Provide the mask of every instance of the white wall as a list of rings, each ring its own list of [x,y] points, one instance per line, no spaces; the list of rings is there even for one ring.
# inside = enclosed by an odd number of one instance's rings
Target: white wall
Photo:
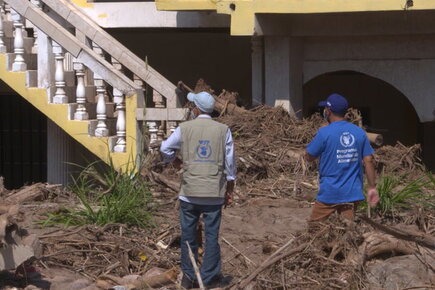
[[[284,36],[265,36],[265,79],[266,103],[272,106],[277,98],[289,98],[292,103],[300,104],[301,94],[293,86],[297,86],[301,89],[302,85],[315,77],[326,73],[345,70],[360,72],[382,80],[392,85],[405,95],[415,108],[421,122],[428,122],[435,119],[435,48],[435,36],[429,35],[417,36],[408,36],[392,37],[364,36],[303,38],[303,45],[299,43],[293,44],[288,39],[294,39]],[[303,74],[303,83],[298,79]]]
[[[155,2],[124,2],[121,1],[112,3],[93,3],[86,7],[78,7],[92,19],[101,26],[105,28],[125,28],[129,27],[140,28],[214,28],[221,27],[229,28],[230,24],[230,16],[225,14],[217,14],[216,12],[204,11],[159,11],[156,9]]]

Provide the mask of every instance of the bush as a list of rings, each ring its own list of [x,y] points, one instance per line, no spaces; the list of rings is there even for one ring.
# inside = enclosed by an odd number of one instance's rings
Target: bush
[[[99,162],[95,162],[84,168],[78,176],[73,181],[69,189],[79,199],[79,205],[74,207],[65,208],[56,213],[50,213],[47,219],[41,222],[45,225],[59,224],[72,225],[76,225],[93,224],[101,226],[111,223],[119,223],[137,226],[144,227],[150,224],[150,220],[149,205],[151,201],[151,194],[149,190],[148,185],[134,169],[134,167],[124,172],[117,172],[112,165],[103,170],[98,171]]]
[[[401,178],[393,176],[383,176],[379,178],[377,188],[380,200],[377,206],[374,210],[381,216],[395,216],[401,210],[410,208],[413,203],[417,202],[421,202],[423,188],[428,185],[425,174],[424,175],[406,184],[401,184]],[[367,202],[363,202],[362,208],[367,208]]]

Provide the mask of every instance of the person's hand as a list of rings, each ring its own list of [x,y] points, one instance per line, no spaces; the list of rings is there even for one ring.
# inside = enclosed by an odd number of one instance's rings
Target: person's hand
[[[227,181],[227,186],[225,195],[225,199],[224,208],[226,208],[226,206],[231,205],[233,202],[234,183],[234,182],[235,181]]]
[[[368,204],[372,207],[376,207],[379,201],[379,195],[377,190],[374,186],[373,188],[368,189],[367,194],[367,200]]]
[[[233,192],[229,192],[227,191],[225,195],[225,202],[224,204],[226,209],[227,206],[232,204],[233,202]]]

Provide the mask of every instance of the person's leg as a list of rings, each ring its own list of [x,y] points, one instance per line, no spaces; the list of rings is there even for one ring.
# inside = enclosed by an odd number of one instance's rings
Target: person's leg
[[[181,268],[184,274],[192,281],[196,280],[194,269],[189,256],[188,247],[186,242],[187,240],[194,255],[197,260],[198,245],[197,238],[197,226],[199,218],[201,213],[198,209],[198,205],[196,205],[182,201],[180,201],[180,215],[181,237]]]
[[[330,215],[336,211],[335,204],[325,204],[316,200],[313,207],[312,213],[309,220],[311,222],[318,222],[325,221]]]
[[[220,277],[221,273],[221,258],[219,242],[218,243],[220,225],[221,219],[221,215],[222,205],[202,205],[202,211],[205,228],[205,251],[201,268],[201,276],[205,285]]]
[[[340,205],[337,210],[339,214],[348,220],[353,221],[354,221],[355,216],[358,203],[359,202],[352,202],[350,203],[345,203]]]

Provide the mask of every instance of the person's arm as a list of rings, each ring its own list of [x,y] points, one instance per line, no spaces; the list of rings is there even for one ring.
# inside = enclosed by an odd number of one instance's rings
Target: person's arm
[[[375,207],[379,201],[379,196],[378,192],[376,188],[376,175],[375,168],[372,155],[368,155],[363,157],[363,161],[367,178],[368,184],[367,195],[367,199],[370,206]]]
[[[180,160],[176,158],[176,150],[179,150],[181,147],[181,131],[180,127],[177,127],[176,129],[170,136],[167,140],[163,141],[160,148],[160,152],[162,153],[162,161],[165,162],[179,161]]]
[[[318,158],[322,153],[324,151],[325,145],[324,139],[319,131],[311,142],[310,142],[306,148],[306,151],[304,156],[307,161],[312,162]]]
[[[225,167],[227,184],[225,198],[225,206],[230,205],[233,201],[233,195],[235,183],[236,175],[236,166],[234,150],[234,146],[232,136],[230,129],[228,129],[226,134],[225,149]]]

